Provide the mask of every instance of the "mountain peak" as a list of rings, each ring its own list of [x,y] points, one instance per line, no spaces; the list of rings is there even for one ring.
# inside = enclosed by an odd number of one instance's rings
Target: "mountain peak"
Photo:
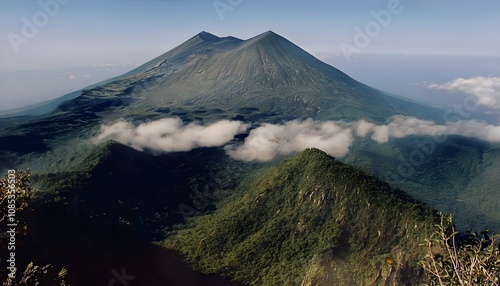
[[[269,30],[265,32],[260,35],[267,36],[279,36],[279,35],[275,33],[271,30]]]
[[[254,37],[244,40],[229,36],[220,37],[203,30],[175,48],[124,75],[120,79],[133,78],[133,82],[112,80],[119,90],[133,90],[135,85],[148,88],[143,92],[132,92],[126,100],[122,97],[113,98],[116,87],[109,93],[109,89],[96,89],[95,94],[106,94],[106,99],[99,96],[99,100],[110,102],[115,101],[133,108],[153,108],[157,106],[177,105],[180,109],[186,103],[202,107],[235,109],[258,106],[259,114],[274,114],[285,117],[293,111],[299,113],[302,118],[355,120],[360,118],[381,121],[387,115],[401,114],[395,98],[388,100],[385,94],[358,83],[337,69],[321,61],[275,32],[269,30]],[[86,92],[84,97],[59,106],[67,112],[69,105],[80,106],[85,103],[90,109],[97,103],[93,95]],[[116,103],[102,103],[114,107]],[[402,102],[400,106],[406,106],[406,102]]]
[[[257,42],[265,40],[270,41],[282,40],[286,40],[286,39],[270,30],[268,31],[267,31],[254,37],[247,40],[249,42]]]
[[[196,35],[196,36],[203,40],[207,42],[217,42],[221,40],[221,38],[205,31],[203,31]]]
[[[224,41],[237,42],[241,42],[242,40],[232,36],[223,37],[219,37],[211,33],[204,31],[202,31],[193,37],[192,39],[199,39],[203,41],[203,42],[212,43],[216,43]]]
[[[212,213],[201,220],[197,217],[191,221],[193,227],[183,229],[168,237],[164,245],[179,250],[186,255],[186,260],[202,270],[210,269],[214,273],[228,273],[224,266],[233,265],[231,277],[251,285],[263,285],[267,282],[274,285],[299,285],[294,281],[329,281],[330,285],[366,285],[392,274],[382,271],[384,257],[397,257],[402,266],[391,278],[395,281],[406,281],[405,285],[419,285],[418,268],[415,257],[423,257],[425,249],[417,238],[428,237],[437,219],[435,211],[403,193],[349,165],[337,161],[317,149],[309,148],[262,175],[242,191],[239,197],[225,201]],[[313,271],[299,273],[293,269],[313,269],[319,266],[338,271]],[[411,249],[413,255],[401,255],[400,249]],[[206,233],[211,233],[210,239],[203,240]],[[320,283],[313,285],[327,285]]]

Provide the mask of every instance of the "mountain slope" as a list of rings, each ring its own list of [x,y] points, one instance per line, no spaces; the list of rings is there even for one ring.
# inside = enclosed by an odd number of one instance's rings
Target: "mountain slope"
[[[245,41],[232,37],[221,38],[205,32],[200,33],[179,46],[122,76],[108,80],[30,110],[23,110],[23,114],[37,113],[57,107],[53,112],[37,117],[25,117],[17,119],[0,119],[0,126],[5,126],[0,132],[0,145],[5,147],[0,152],[1,169],[18,165],[26,154],[41,154],[57,147],[67,140],[89,136],[96,132],[100,124],[121,119],[140,121],[176,116],[180,117],[185,121],[212,121],[224,118],[237,118],[241,120],[256,122],[277,122],[300,118],[333,119],[346,120],[369,119],[380,122],[387,120],[393,114],[418,114],[431,117],[435,110],[391,96],[357,82],[333,67],[322,62],[279,35],[270,31]],[[14,146],[25,144],[27,138],[37,138],[21,151]]]
[[[113,141],[109,141],[94,147],[88,156],[79,161],[76,168],[62,170],[56,173],[38,173],[33,176],[34,186],[48,195],[57,194],[58,200],[64,201],[69,211],[77,213],[88,213],[97,218],[103,213],[108,213],[105,217],[99,217],[103,221],[114,221],[120,218],[129,222],[130,226],[150,234],[160,228],[184,221],[180,206],[185,204],[200,211],[213,209],[211,198],[216,190],[234,186],[246,172],[235,166],[236,161],[222,159],[225,151],[215,148],[202,148],[189,152],[170,153],[156,156],[136,150]]]
[[[500,212],[498,211],[500,208],[500,196],[498,193],[498,175],[500,172],[500,162],[498,159],[500,156],[500,146],[497,146],[488,150],[482,154],[482,161],[474,171],[472,180],[466,191],[462,193],[459,199],[465,203],[470,204],[475,208],[482,213],[485,213],[497,220],[498,227],[494,229],[500,229]]]
[[[369,139],[357,140],[351,148],[351,152],[341,160],[368,170],[378,177],[404,190],[416,198],[421,200],[445,213],[453,213],[459,229],[483,229],[500,230],[499,209],[494,206],[499,204],[495,175],[500,169],[499,164],[495,163],[500,155],[499,148],[477,139],[458,136],[450,136],[441,142],[436,142],[441,139],[428,136],[411,136],[397,140],[392,140],[386,144],[374,144]],[[435,142],[432,153],[427,153],[417,161],[410,155],[419,152],[427,152],[421,148],[421,142]]]
[[[264,174],[261,179],[244,189],[242,194],[224,203],[212,214],[194,218],[189,227],[175,232],[165,242],[165,246],[180,250],[195,268],[204,272],[222,274],[251,285],[384,285],[384,278],[398,285],[418,285],[421,273],[416,264],[417,259],[423,257],[423,249],[419,245],[429,233],[437,219],[434,211],[400,191],[354,168],[339,162],[318,150],[309,148],[276,168]],[[391,256],[398,265],[391,266],[384,262]]]
[[[163,107],[175,108],[189,111],[201,108],[222,110],[233,115],[239,114],[250,120],[261,120],[276,121],[298,118],[357,120],[362,118],[383,123],[390,115],[402,114],[419,116],[427,118],[440,119],[438,110],[392,96],[360,83],[333,67],[322,62],[284,38],[269,31],[247,40],[242,40],[232,37],[220,38],[206,32],[200,33],[179,46],[122,76],[98,86],[85,89],[78,98],[64,102],[58,110],[76,112],[83,110],[101,111],[103,105],[112,107],[116,117],[137,114],[154,116],[158,114],[157,109]],[[211,114],[204,114],[200,118],[207,118]],[[126,91],[118,94],[112,90]]]
[[[194,106],[236,111],[235,106],[239,108],[256,108],[262,114],[278,114],[286,120],[285,114],[294,114],[295,118],[341,119],[348,120],[366,118],[381,122],[390,115],[403,114],[415,115],[419,113],[429,116],[436,111],[418,104],[393,97],[357,82],[340,71],[320,61],[284,38],[269,31],[250,39],[243,41],[232,38],[221,38],[203,33],[193,38],[160,58],[161,62],[146,72],[156,79],[141,96],[141,102],[135,106],[144,108],[156,105],[163,105],[183,107]]]
[[[281,36],[270,31],[247,40],[230,37],[221,38],[206,32],[200,33],[179,46],[122,76],[82,90],[76,98],[62,102],[52,113],[37,117],[0,119],[0,170],[20,167],[43,173],[49,173],[76,168],[77,162],[89,155],[93,148],[88,140],[99,132],[102,125],[124,120],[137,124],[168,117],[179,117],[186,123],[195,122],[205,124],[222,119],[232,119],[252,123],[254,127],[264,123],[282,123],[289,120],[311,118],[318,120],[334,119],[348,122],[363,119],[374,123],[391,121],[391,115],[414,115],[421,119],[426,118],[441,122],[443,112],[392,96],[357,82],[332,66],[325,64]],[[349,153],[343,160],[365,168],[384,180],[388,180],[435,207],[455,213],[460,222],[468,221],[460,227],[499,229],[500,223],[496,200],[487,200],[496,190],[494,180],[483,179],[496,171],[495,165],[482,161],[483,157],[493,162],[496,157],[488,144],[467,138],[451,138],[445,142],[436,143],[436,152],[411,166],[416,170],[408,176],[401,176],[400,165],[408,162],[413,151],[420,151],[417,143],[430,138],[414,136],[400,139],[393,139],[383,144],[357,138]]]

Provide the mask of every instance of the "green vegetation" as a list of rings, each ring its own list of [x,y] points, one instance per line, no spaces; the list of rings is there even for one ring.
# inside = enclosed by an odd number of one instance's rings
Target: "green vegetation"
[[[239,196],[223,202],[214,213],[193,218],[189,225],[173,231],[164,243],[165,247],[180,250],[194,268],[203,272],[220,274],[250,285],[362,285],[383,285],[389,281],[396,284],[420,282],[424,274],[416,262],[424,255],[423,240],[430,235],[433,226],[437,221],[436,212],[402,192],[357,169],[339,162],[318,150],[310,148],[266,173],[252,185],[247,185]]]
[[[6,206],[11,205],[15,202],[14,204],[17,215],[21,214],[28,207],[32,194],[32,189],[30,184],[31,180],[30,172],[29,171],[11,172],[4,175],[0,180],[0,223],[8,222],[8,212],[9,208]],[[16,223],[19,221],[12,221],[9,223]]]
[[[93,173],[87,157],[103,154],[88,140],[98,133],[101,125],[124,119],[136,123],[168,117],[179,117],[185,122],[209,123],[221,119],[233,119],[255,124],[264,123],[281,123],[288,120],[301,119],[357,121],[363,119],[375,123],[387,123],[393,115],[415,116],[422,119],[442,120],[443,111],[393,96],[359,83],[333,67],[323,63],[279,35],[269,32],[246,41],[230,37],[220,38],[213,36],[208,40],[201,33],[178,47],[122,76],[99,83],[65,97],[66,101],[50,113],[36,117],[0,118],[0,171],[10,168],[33,169],[34,185],[42,179],[46,182],[40,190],[51,191],[55,189],[48,178],[67,189],[74,183],[80,186],[82,173]],[[391,139],[387,144],[379,144],[368,138],[357,138],[350,153],[341,160],[369,171],[383,180],[393,183],[413,196],[444,212],[453,213],[460,227],[500,229],[500,196],[494,196],[497,190],[495,178],[500,170],[498,159],[500,148],[477,140],[451,135],[446,142],[436,144],[434,152],[426,155],[423,161],[417,163],[411,174],[400,176],[399,168],[402,161],[409,161],[413,151],[420,151],[418,143],[430,137],[414,136],[400,139]],[[47,105],[48,110],[55,107],[56,100]],[[62,182],[69,176],[71,183]],[[245,168],[245,162],[240,167]]]
[[[67,270],[64,268],[57,272],[51,264],[41,267],[34,265],[33,261],[27,263],[25,262],[35,258],[25,256],[29,251],[24,250],[28,246],[26,237],[31,226],[29,221],[33,220],[33,210],[31,205],[32,195],[32,189],[30,183],[31,179],[29,170],[27,171],[19,171],[7,174],[0,179],[0,223],[2,223],[2,231],[0,235],[0,254],[2,260],[7,260],[11,253],[15,253],[16,268],[14,280],[8,275],[12,273],[7,267],[7,262],[3,263],[0,269],[0,280],[3,281],[2,286],[30,286],[34,285],[65,286],[69,285],[66,281]],[[11,227],[6,224],[17,224],[15,229],[16,236],[13,245],[7,231]],[[9,216],[9,213],[10,205],[13,205],[15,209],[15,217]],[[25,267],[23,273],[19,270]],[[20,267],[22,264],[27,266]]]
[[[344,164],[315,149],[309,149],[275,166],[257,164],[246,169],[237,169],[239,164],[230,160],[224,163],[217,161],[221,154],[215,149],[201,151],[203,160],[182,156],[160,156],[156,162],[168,162],[159,169],[164,170],[187,163],[192,172],[184,172],[185,180],[174,172],[168,180],[177,177],[179,186],[202,188],[207,184],[216,184],[210,192],[216,192],[219,198],[215,210],[211,207],[203,210],[210,212],[192,218],[188,225],[169,227],[173,221],[163,223],[169,230],[164,246],[181,252],[194,269],[207,274],[217,274],[251,285],[419,285],[424,282],[430,285],[497,285],[500,267],[499,250],[493,242],[498,238],[492,237],[489,242],[471,234],[458,241],[453,222],[439,217],[435,211],[404,193],[354,167]],[[150,231],[161,224],[150,224],[153,217],[163,221],[175,213],[176,203],[190,201],[187,197],[179,198],[165,214],[149,213],[142,206],[136,217],[124,215],[118,209],[135,209],[134,201],[141,201],[158,193],[148,193],[140,200],[132,190],[138,186],[124,186],[133,182],[133,178],[121,185],[118,181],[123,175],[117,165],[127,167],[122,160],[136,164],[138,169],[147,168],[137,176],[149,174],[148,181],[162,176],[146,167],[153,157],[109,141],[98,148],[79,165],[73,176],[76,181],[50,176],[40,181],[64,184],[52,186],[51,195],[33,195],[30,172],[18,171],[14,182],[18,187],[17,208],[20,230],[18,241],[24,250],[33,247],[33,234],[42,231],[49,225],[33,221],[34,216],[49,221],[60,220],[59,225],[76,220],[80,222],[66,230],[53,229],[50,237],[39,236],[44,246],[57,236],[59,241],[53,244],[73,252],[76,246],[71,242],[84,234],[92,233],[97,229],[84,214],[99,217],[99,212],[107,209],[109,226],[122,228],[123,234],[142,224]],[[7,281],[5,269],[0,269],[0,279],[5,280],[4,286],[39,285],[66,286],[68,272],[59,262],[70,263],[67,257],[55,264],[34,253],[32,257],[19,256],[19,272],[15,281]],[[7,204],[8,179],[6,175],[0,182],[0,204]],[[220,162],[209,167],[217,173],[208,178],[202,170],[208,162]],[[94,206],[86,210],[80,204],[83,198]],[[106,170],[114,170],[117,174],[105,173],[105,178],[99,176]],[[3,231],[0,244],[6,245],[6,238]],[[5,208],[1,208],[0,218],[6,218]],[[71,214],[73,208],[79,208],[80,215]],[[101,216],[97,221],[103,223],[105,218]],[[438,226],[437,231],[433,234],[433,226]],[[116,190],[108,189],[115,184]],[[110,208],[118,210],[115,215]]]
[[[489,229],[500,232],[500,197],[496,194],[498,190],[496,176],[500,171],[500,164],[496,159],[500,154],[500,148],[486,143],[476,139],[457,136],[450,136],[446,138],[434,138],[426,136],[411,136],[401,139],[394,139],[385,144],[377,144],[367,138],[358,140],[353,144],[351,152],[341,160],[369,171],[382,180],[386,181],[406,191],[412,196],[445,213],[453,213],[459,229]],[[431,153],[422,149],[421,142],[434,142],[434,147]]]
[[[500,229],[500,198],[497,194],[497,176],[500,171],[500,146],[461,136],[449,136],[446,141],[437,143],[420,161],[410,157],[413,151],[422,151],[420,142],[431,138],[423,136],[411,136],[379,144],[368,138],[357,138],[348,155],[342,160],[404,189],[417,200],[356,168],[339,162],[317,150],[308,150],[276,167],[269,167],[284,158],[265,165],[230,160],[222,148],[199,148],[189,152],[154,155],[136,150],[112,141],[95,145],[88,140],[98,133],[101,125],[124,119],[136,123],[168,117],[179,117],[185,122],[207,123],[222,119],[240,120],[255,125],[266,122],[275,123],[296,119],[356,121],[362,119],[386,124],[390,116],[399,114],[439,120],[441,111],[391,96],[357,82],[336,69],[321,62],[278,35],[267,33],[245,42],[231,37],[210,40],[198,35],[171,51],[123,76],[91,86],[68,97],[73,98],[56,107],[55,101],[41,109],[55,109],[50,113],[37,117],[21,117],[0,119],[0,172],[13,167],[33,170],[33,185],[39,192],[32,192],[29,173],[20,172],[17,183],[22,191],[17,201],[22,230],[36,234],[37,244],[21,236],[36,258],[48,257],[63,264],[52,267],[38,267],[23,260],[29,278],[45,271],[54,277],[60,275],[51,269],[73,264],[70,273],[82,281],[98,267],[88,261],[100,261],[92,254],[124,253],[131,245],[139,246],[135,258],[142,257],[141,249],[149,249],[151,240],[163,239],[164,229],[169,231],[165,246],[181,251],[195,268],[206,273],[216,273],[254,285],[375,285],[420,283],[425,274],[416,262],[428,251],[439,253],[433,247],[450,240],[449,236],[432,236],[430,248],[421,245],[440,218],[418,199],[441,211],[454,213],[460,228]],[[87,284],[108,279],[110,266],[116,261],[104,261],[99,278],[90,277]],[[200,215],[193,218],[188,226],[172,226],[185,220],[180,205]],[[486,259],[483,249],[464,248],[478,257]],[[429,258],[444,265],[453,257],[436,259],[434,255]],[[432,267],[431,271],[443,279],[447,273]],[[77,253],[85,262],[72,264]],[[402,162],[407,164],[405,172],[400,169]],[[41,266],[51,261],[34,261]],[[2,208],[0,218],[4,219],[6,210]],[[128,239],[131,234],[138,235],[139,239]],[[59,252],[50,251],[50,247],[58,248]],[[211,201],[216,194],[218,202]]]
[[[68,273],[66,269],[62,268],[59,272],[55,272],[52,265],[49,264],[43,267],[36,266],[31,261],[27,266],[18,282],[12,280],[8,280],[1,285],[4,286],[31,286],[35,285],[58,286],[69,286],[66,280],[66,277]]]
[[[188,169],[194,167],[192,162],[186,162],[181,159],[160,158],[155,162],[166,161],[166,165],[159,167],[160,173],[151,168],[146,168],[143,173],[138,172],[137,176],[148,179],[165,180],[164,188],[150,188],[135,177],[129,177],[124,181],[122,170],[115,168],[116,176],[107,172],[100,174],[103,170],[107,170],[114,164],[129,168],[122,160],[138,164],[137,168],[142,169],[151,156],[118,144],[109,143],[102,146],[101,155],[95,154],[87,161],[95,172],[91,172],[83,180],[73,183],[65,178],[63,173],[43,178],[44,184],[54,183],[50,193],[34,192],[29,183],[31,178],[29,173],[17,171],[16,184],[19,188],[17,216],[18,220],[18,230],[16,240],[16,258],[17,274],[15,280],[4,285],[16,286],[47,285],[53,286],[74,285],[108,285],[113,277],[112,270],[120,271],[125,267],[128,275],[136,276],[131,285],[230,285],[234,286],[239,284],[225,281],[219,277],[207,276],[192,270],[176,252],[166,250],[152,243],[151,238],[157,228],[156,222],[161,222],[162,226],[170,225],[173,221],[180,222],[170,217],[178,213],[176,195],[169,192],[170,187],[174,188],[174,183],[185,186],[180,192],[184,203],[189,203],[189,183],[185,180],[193,175],[184,169],[178,171],[179,165],[186,164]],[[9,257],[6,245],[8,239],[3,220],[0,235],[0,262],[4,266],[4,258]],[[2,211],[6,210],[5,188],[6,184],[5,178],[0,181],[2,188],[1,197]],[[0,271],[0,285],[7,280],[6,268],[2,267]],[[193,161],[206,162],[191,154]],[[170,176],[161,172],[169,169],[173,170]],[[160,207],[171,203],[166,211]],[[74,177],[80,177],[83,173],[75,172]],[[169,265],[167,270],[158,265]],[[193,172],[200,174],[200,170],[196,168]],[[163,185],[156,180],[153,185]],[[185,177],[179,176],[179,172],[185,173]],[[204,155],[215,155],[206,151]],[[108,183],[103,187],[101,183]]]
[[[470,286],[474,285],[495,286],[499,285],[500,281],[500,244],[497,245],[500,235],[496,235],[490,238],[487,231],[482,232],[482,238],[475,233],[468,232],[464,233],[462,238],[459,237],[454,225],[452,216],[446,217],[442,214],[440,223],[436,225],[436,231],[426,242],[428,253],[425,259],[420,262],[430,280],[430,285],[446,286],[451,285]]]

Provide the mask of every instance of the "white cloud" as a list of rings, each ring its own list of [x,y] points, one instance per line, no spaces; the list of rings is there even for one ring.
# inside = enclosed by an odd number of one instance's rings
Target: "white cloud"
[[[141,151],[146,150],[157,152],[171,152],[188,151],[200,147],[214,147],[225,146],[226,153],[237,160],[250,161],[270,161],[278,155],[284,155],[301,151],[309,147],[314,147],[322,150],[333,156],[340,157],[347,155],[355,137],[369,137],[380,144],[386,143],[392,138],[402,138],[413,135],[434,136],[458,135],[477,138],[492,143],[500,143],[500,127],[475,120],[467,120],[447,123],[443,125],[436,124],[432,121],[399,115],[392,117],[390,123],[383,125],[378,125],[362,120],[355,122],[316,121],[310,119],[303,121],[295,120],[280,124],[265,123],[251,131],[243,143],[227,145],[236,135],[247,131],[248,125],[239,121],[222,120],[206,126],[191,123],[186,125],[178,118],[168,118],[141,124],[137,126],[123,120],[109,125],[103,125],[98,136],[92,140],[96,143],[112,139]]]
[[[70,80],[75,80],[78,78],[74,75],[71,75],[67,78]]]
[[[353,141],[352,128],[344,127],[332,121],[320,122],[316,122],[311,119],[304,121],[294,120],[282,125],[265,124],[251,131],[243,144],[239,146],[230,146],[226,147],[227,153],[235,159],[247,161],[268,161],[273,159],[276,155],[281,154],[285,155],[294,152],[301,151],[309,147],[316,147],[326,152],[331,155],[340,157],[347,154]]]
[[[427,85],[428,88],[433,89],[440,89],[452,91],[460,91],[473,96],[477,98],[478,104],[490,107],[496,109],[500,109],[500,77],[485,77],[479,76],[466,79],[464,78],[459,78],[443,84],[431,84]]]
[[[237,121],[222,120],[207,126],[203,126],[193,123],[186,125],[178,118],[168,118],[146,123],[136,126],[129,122],[123,121],[119,121],[110,125],[103,125],[98,136],[92,140],[96,143],[106,140],[112,139],[141,151],[148,149],[157,152],[165,152],[188,151],[200,147],[215,147],[224,145],[234,138],[234,136],[247,130],[247,125],[241,122]]]
[[[458,135],[477,138],[492,143],[500,143],[500,127],[474,120],[449,122],[444,125],[440,125],[428,120],[422,120],[414,117],[400,116],[394,116],[389,124],[383,125],[378,125],[362,120],[350,123],[329,121],[317,122],[310,119],[305,121],[294,120],[281,125],[265,124],[251,131],[244,143],[238,146],[226,146],[227,153],[235,159],[247,161],[268,161],[280,154],[284,155],[294,152],[301,151],[309,147],[314,147],[320,149],[333,156],[341,157],[346,155],[354,140],[353,133],[359,137],[369,136],[373,140],[381,144],[386,143],[392,138],[402,138],[413,135],[434,136]]]
[[[449,135],[460,135],[468,137],[473,137],[492,143],[500,143],[500,126],[496,126],[475,120],[466,120],[468,121],[448,122],[446,125]]]
[[[392,117],[392,121],[386,125],[375,125],[362,120],[357,125],[357,135],[363,137],[371,133],[371,138],[378,143],[385,143],[391,138],[401,138],[413,135],[439,136],[448,135],[458,135],[477,138],[492,143],[500,143],[500,126],[496,126],[475,120],[465,120],[453,122],[448,122],[444,125],[440,125],[428,120],[423,120],[413,117],[402,116],[400,115]]]
[[[368,134],[367,133],[371,131],[375,126],[375,125],[364,120],[360,120],[357,125],[356,130],[356,132],[357,136],[364,137]]]
[[[436,125],[434,122],[426,120],[421,120],[414,117],[398,116],[394,116],[389,124],[386,125],[374,126],[373,130],[373,134],[371,138],[379,143],[386,143],[391,137],[396,138],[402,138],[411,135],[428,135],[433,136],[442,135],[446,133],[446,126]]]

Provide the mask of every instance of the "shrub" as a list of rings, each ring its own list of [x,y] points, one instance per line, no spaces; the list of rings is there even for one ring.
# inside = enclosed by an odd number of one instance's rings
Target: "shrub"
[[[476,233],[469,232],[459,233],[453,223],[453,217],[441,215],[441,221],[436,227],[436,231],[426,242],[428,252],[424,260],[419,262],[425,271],[430,285],[483,285],[496,286],[500,285],[500,245],[497,244],[500,237],[499,235],[488,236],[488,231],[481,232],[481,236]]]
[[[23,230],[22,233],[25,236],[28,225],[26,213],[30,210],[30,204],[32,196],[31,179],[29,170],[25,171],[10,172],[0,179],[0,223],[5,227],[8,223],[17,224],[17,229],[16,233],[21,235],[19,230]],[[51,264],[49,264],[43,267],[37,266],[30,262],[26,267],[22,275],[17,275],[13,280],[6,272],[7,268],[2,266],[0,270],[0,277],[6,280],[0,285],[5,286],[51,285],[49,286],[68,286],[66,281],[67,271],[64,267],[59,271],[55,270]],[[0,246],[7,246],[8,237],[6,236],[7,230],[2,229],[0,236]],[[10,206],[14,206],[16,217],[10,216],[8,210]],[[6,257],[4,250],[0,248],[2,257]],[[19,217],[23,217],[23,220],[19,220]]]

